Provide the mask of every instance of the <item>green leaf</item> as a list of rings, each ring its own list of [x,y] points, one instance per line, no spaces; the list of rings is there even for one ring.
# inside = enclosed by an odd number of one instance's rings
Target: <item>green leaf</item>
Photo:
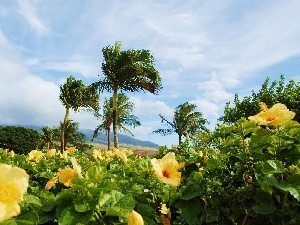
[[[275,186],[284,191],[288,192],[299,201],[300,201],[300,187],[298,186],[295,187],[291,184],[290,184],[283,182],[279,182],[279,183],[275,185]]]
[[[262,173],[267,174],[278,174],[283,173],[283,169],[282,162],[277,160],[269,160],[265,161],[262,165],[262,168],[261,169]]]
[[[81,186],[85,184],[86,180],[83,178],[77,177],[75,177],[70,180],[70,184],[72,187],[76,185],[79,186]]]
[[[41,209],[46,212],[51,211],[54,207],[55,202],[55,198],[54,194],[48,191],[43,191],[43,192],[41,191],[40,199],[42,203],[42,207]]]
[[[208,207],[206,211],[206,222],[212,222],[218,220],[219,216],[219,209],[217,207],[213,206],[209,207]]]
[[[24,204],[29,205],[34,205],[36,207],[40,207],[42,206],[41,202],[39,198],[33,195],[24,195]]]
[[[100,208],[104,207],[109,205],[109,204],[112,200],[111,194],[109,194],[101,192],[99,196],[98,204]]]
[[[89,211],[94,209],[96,205],[96,200],[93,198],[86,196],[81,196],[77,197],[74,201],[74,204],[76,211],[80,212],[84,212]]]
[[[208,162],[207,163],[207,169],[220,169],[222,168],[222,164],[220,160],[219,159],[209,158]]]
[[[64,200],[69,199],[74,199],[78,196],[75,192],[75,190],[71,189],[65,189],[63,190],[57,194],[56,198],[55,199],[55,203],[61,204],[59,203],[65,203],[66,201]]]
[[[150,225],[155,225],[157,224],[155,220],[154,221],[155,217],[155,214],[156,216],[155,210],[150,206],[146,204],[138,204],[136,208],[136,211],[141,214],[145,223],[145,224]]]
[[[98,165],[94,165],[96,166],[91,166],[86,172],[86,177],[90,180],[97,183],[98,182],[102,180],[105,176],[106,174],[106,170],[102,167]]]
[[[120,199],[124,197],[124,193],[123,195],[122,193],[115,190],[112,190],[111,193],[111,200],[112,198],[111,204],[112,206],[116,204]]]
[[[38,223],[39,219],[39,218],[36,212],[34,211],[28,211],[26,212],[22,212],[22,214],[21,214],[15,218],[14,219],[10,219],[0,222],[0,225],[34,225]]]
[[[17,225],[16,221],[12,219],[10,219],[0,222],[0,225]]]
[[[274,202],[272,199],[272,195],[261,190],[258,190],[258,191],[255,196],[255,199],[256,203],[252,208],[256,213],[261,214],[268,214],[273,213],[276,209],[276,205],[275,207]]]
[[[270,194],[272,194],[273,190],[273,188],[278,182],[278,180],[272,175],[266,175],[259,173],[255,172],[255,176],[257,180],[261,187],[261,189],[269,193]]]
[[[106,209],[106,215],[114,216],[118,216],[126,218],[130,212],[134,209],[135,202],[131,195],[126,195],[124,196],[116,202],[113,206]]]
[[[61,207],[57,208],[56,212],[59,224],[62,225],[66,225],[75,224],[77,225],[86,224],[91,220],[93,215],[93,211],[82,213],[77,212],[73,206],[62,209]]]
[[[194,225],[201,224],[198,218],[202,210],[201,202],[196,198],[186,201],[181,200],[181,201],[176,204],[176,208],[177,206],[179,208],[181,212],[180,214],[183,219],[190,225]]]
[[[45,224],[45,223],[50,221],[54,219],[55,219],[56,215],[55,214],[55,210],[46,212],[42,210],[39,210],[38,212],[39,220],[39,224]]]

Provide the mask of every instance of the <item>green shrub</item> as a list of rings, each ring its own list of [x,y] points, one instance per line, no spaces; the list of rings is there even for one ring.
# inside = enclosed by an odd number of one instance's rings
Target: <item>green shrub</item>
[[[36,130],[28,128],[15,126],[0,126],[0,147],[4,149],[8,149],[12,150],[16,153],[21,154],[26,154],[32,150],[37,148],[40,141],[41,136],[39,132]]]

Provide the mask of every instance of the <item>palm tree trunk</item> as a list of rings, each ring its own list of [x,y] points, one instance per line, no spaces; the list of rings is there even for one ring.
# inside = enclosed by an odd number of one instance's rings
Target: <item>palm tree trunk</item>
[[[108,127],[107,132],[107,150],[110,150],[110,127]]]
[[[113,126],[114,142],[114,148],[118,149],[118,142],[117,125],[117,108],[118,96],[117,89],[114,90],[113,99]]]
[[[65,141],[65,135],[66,125],[69,118],[69,108],[66,108],[65,116],[64,119],[61,132],[61,151],[62,153],[65,149],[66,144]]]

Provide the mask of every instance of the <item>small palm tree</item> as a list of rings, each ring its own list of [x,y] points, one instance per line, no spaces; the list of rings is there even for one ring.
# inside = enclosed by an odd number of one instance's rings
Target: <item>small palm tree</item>
[[[47,126],[43,126],[41,130],[42,132],[42,138],[44,142],[47,146],[47,149],[53,148],[54,147],[53,138],[54,140],[53,134],[54,136],[53,132],[53,128],[52,130],[51,128]]]
[[[70,144],[77,147],[79,146],[81,147],[85,145],[86,143],[85,139],[86,137],[83,133],[79,131],[79,126],[78,122],[74,122],[73,120],[68,120],[66,124],[66,126],[64,138],[64,149],[66,149],[67,145]],[[63,123],[61,121],[60,126],[58,129],[55,129],[59,131],[63,128]],[[85,149],[80,149],[83,150]]]
[[[97,85],[93,84],[88,86],[84,84],[81,80],[77,80],[71,76],[67,78],[67,82],[60,87],[60,94],[59,98],[65,108],[65,114],[61,130],[61,151],[64,151],[66,144],[64,143],[65,139],[65,132],[67,124],[69,120],[70,109],[73,109],[76,113],[81,108],[91,108],[96,111],[98,110],[99,100],[99,94],[97,89]]]
[[[112,111],[113,121],[114,147],[118,149],[117,122],[117,113],[118,109],[117,105],[118,101],[118,93],[120,90],[134,92],[142,90],[147,91],[154,94],[161,88],[161,80],[159,72],[155,69],[154,64],[155,61],[153,55],[147,50],[136,50],[130,49],[125,51],[121,51],[121,42],[116,42],[114,46],[108,46],[102,49],[104,60],[102,64],[102,70],[105,76],[98,82],[96,82],[99,87],[101,91],[105,90],[113,93],[113,106]]]
[[[164,136],[169,135],[175,133],[177,133],[179,137],[179,145],[182,141],[182,136],[186,136],[188,135],[192,137],[192,136],[196,135],[199,130],[205,131],[209,130],[205,127],[205,124],[209,122],[207,120],[203,118],[203,116],[201,112],[195,112],[196,106],[195,104],[191,104],[191,103],[186,102],[184,103],[179,105],[176,109],[174,113],[173,121],[169,122],[166,118],[161,115],[159,115],[161,119],[161,122],[166,124],[169,128],[162,129],[158,129],[152,132],[152,133],[156,133],[160,134]]]
[[[131,132],[127,127],[129,126],[134,127],[140,126],[141,124],[137,117],[131,114],[131,111],[132,113],[134,107],[133,103],[130,102],[128,98],[125,94],[119,94],[117,103],[118,111],[117,123],[118,129],[130,134],[130,135],[134,136]],[[102,119],[102,123],[95,129],[92,141],[98,136],[99,132],[103,132],[107,135],[107,139],[108,151],[110,148],[110,129],[113,122],[113,99],[112,96],[109,100],[105,100],[103,108],[103,115],[96,116],[100,119]]]

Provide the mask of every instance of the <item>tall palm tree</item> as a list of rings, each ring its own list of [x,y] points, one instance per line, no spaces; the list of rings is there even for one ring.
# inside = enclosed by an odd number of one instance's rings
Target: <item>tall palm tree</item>
[[[60,86],[60,94],[59,98],[65,108],[65,114],[62,126],[61,133],[61,151],[64,151],[66,145],[64,142],[66,137],[64,137],[67,124],[69,120],[70,109],[73,109],[76,113],[81,108],[91,108],[97,111],[99,103],[99,94],[97,89],[97,85],[93,84],[88,86],[84,84],[82,80],[77,80],[71,76],[67,78],[67,82]]]
[[[191,103],[186,102],[184,103],[179,105],[175,110],[173,120],[172,122],[169,122],[166,118],[161,115],[159,115],[161,118],[161,122],[166,124],[169,128],[155,130],[153,133],[157,133],[163,135],[163,136],[168,135],[175,133],[177,133],[179,137],[179,144],[180,144],[182,140],[182,136],[186,136],[188,135],[192,137],[193,136],[200,130],[206,131],[208,130],[205,126],[205,124],[209,122],[207,120],[203,118],[203,116],[201,112],[195,112],[196,106],[195,104],[191,104]]]
[[[154,67],[155,60],[153,56],[149,50],[135,50],[131,49],[123,51],[121,51],[121,42],[116,42],[114,46],[107,46],[102,49],[104,60],[102,64],[102,70],[104,74],[103,78],[96,84],[99,85],[101,91],[105,90],[113,93],[113,123],[114,143],[114,147],[118,149],[117,122],[117,112],[118,92],[121,90],[126,91],[135,92],[143,90],[155,94],[161,87],[161,80],[159,72]]]
[[[134,107],[133,103],[130,102],[128,98],[125,94],[119,94],[118,98],[117,107],[118,108],[117,125],[119,129],[134,136],[131,132],[127,127],[129,126],[134,127],[141,126],[140,122],[137,117],[131,114],[131,111],[132,113]],[[99,132],[103,132],[107,135],[107,139],[108,151],[110,148],[110,129],[113,122],[113,99],[112,96],[109,100],[105,100],[103,108],[103,115],[98,115],[98,118],[102,119],[102,123],[95,129],[92,141],[98,136]]]

